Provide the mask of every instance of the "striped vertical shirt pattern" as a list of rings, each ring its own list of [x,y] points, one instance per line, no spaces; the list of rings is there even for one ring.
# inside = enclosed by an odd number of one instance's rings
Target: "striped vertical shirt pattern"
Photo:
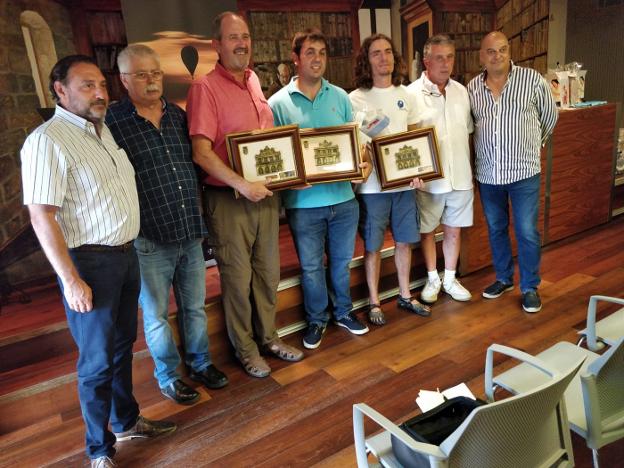
[[[192,159],[191,141],[189,137],[185,112],[178,106],[163,99],[163,113],[160,124],[160,128],[156,128],[150,121],[139,115],[134,104],[127,98],[111,105],[106,116],[106,122],[117,143],[125,150],[135,170],[141,217],[140,235],[155,242],[177,242],[189,239],[201,239],[208,235],[201,212],[199,201],[199,177]]]
[[[534,176],[540,172],[540,148],[554,129],[558,116],[556,105],[547,83],[539,73],[531,69],[517,66],[512,63],[508,79],[499,98],[496,101],[486,83],[486,72],[481,73],[467,84],[475,127],[474,141],[476,154],[475,167],[477,180],[482,183],[497,185],[508,184]]]
[[[116,246],[129,242],[138,236],[140,222],[138,198],[134,176],[134,170],[125,153],[115,142],[108,128],[103,124],[100,139],[93,124],[57,105],[53,118],[33,131],[27,138],[21,150],[24,205],[39,204],[59,207],[56,217],[68,247],[72,248],[87,244]]]

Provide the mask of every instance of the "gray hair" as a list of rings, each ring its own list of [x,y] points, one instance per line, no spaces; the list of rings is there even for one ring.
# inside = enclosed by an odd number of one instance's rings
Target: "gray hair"
[[[448,45],[454,48],[455,44],[454,40],[449,37],[448,35],[444,34],[436,34],[435,36],[429,37],[425,43],[423,50],[423,59],[429,56],[431,51],[431,47],[435,45]]]
[[[149,47],[145,45],[136,43],[138,44],[130,44],[119,53],[117,60],[118,67],[121,73],[128,73],[132,59],[136,57],[142,57],[140,58],[149,57],[154,58],[160,66],[160,59],[157,53]]]

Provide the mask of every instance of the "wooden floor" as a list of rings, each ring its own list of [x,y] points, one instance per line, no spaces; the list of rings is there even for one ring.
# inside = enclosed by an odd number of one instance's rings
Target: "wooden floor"
[[[219,362],[231,380],[229,386],[219,391],[201,391],[203,400],[191,407],[182,407],[162,399],[151,373],[153,369],[151,359],[142,359],[140,368],[135,368],[135,393],[146,417],[171,419],[179,425],[176,433],[154,440],[118,444],[117,462],[122,466],[201,466],[246,467],[250,466],[355,467],[351,418],[353,403],[366,402],[394,421],[400,421],[417,412],[414,400],[419,389],[445,388],[465,381],[475,394],[483,397],[483,372],[485,352],[488,345],[495,342],[535,353],[561,340],[576,341],[576,331],[584,326],[588,296],[596,294],[624,297],[624,220],[551,246],[544,251],[542,267],[543,282],[540,291],[545,306],[539,314],[529,315],[520,311],[518,288],[496,300],[483,300],[479,292],[494,279],[490,269],[466,276],[462,281],[475,295],[469,303],[457,303],[444,296],[436,303],[432,318],[424,319],[398,311],[393,300],[383,305],[390,323],[358,338],[331,325],[318,351],[306,351],[306,358],[301,363],[291,364],[268,358],[274,372],[266,379],[248,378],[233,358],[220,356]],[[84,466],[87,462],[83,450],[83,426],[79,411],[60,411],[42,423],[0,436],[0,466]],[[624,440],[601,449],[602,467],[623,466]],[[574,436],[576,466],[591,467],[591,456],[582,439]],[[301,333],[286,338],[290,344],[300,345]],[[504,368],[510,362],[500,362],[499,367]],[[74,392],[64,398],[76,398]],[[64,406],[51,399],[50,404]]]

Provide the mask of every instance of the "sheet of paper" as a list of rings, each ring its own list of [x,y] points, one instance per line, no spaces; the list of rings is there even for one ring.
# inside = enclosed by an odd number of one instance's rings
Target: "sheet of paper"
[[[416,402],[422,412],[425,412],[436,407],[444,402],[444,397],[440,392],[434,391],[421,390],[418,397],[416,398]]]
[[[465,383],[461,383],[443,391],[442,394],[446,399],[450,399],[455,397],[462,396],[468,397],[475,400],[476,398],[472,393]]]

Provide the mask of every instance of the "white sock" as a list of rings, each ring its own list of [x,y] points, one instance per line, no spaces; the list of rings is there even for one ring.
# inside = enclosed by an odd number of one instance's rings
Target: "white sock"
[[[433,271],[428,271],[428,280],[432,282],[439,281],[439,275],[436,269]]]
[[[455,279],[456,270],[449,270],[445,269],[444,276],[444,285],[448,285],[452,284]]]

